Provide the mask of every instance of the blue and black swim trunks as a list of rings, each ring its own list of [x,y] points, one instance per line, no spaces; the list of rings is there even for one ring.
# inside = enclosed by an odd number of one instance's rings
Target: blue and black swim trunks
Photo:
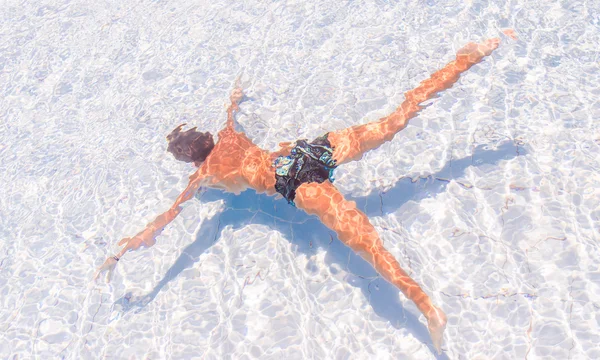
[[[288,156],[280,156],[274,160],[273,165],[276,169],[276,181],[275,188],[290,204],[295,206],[294,201],[296,190],[301,184],[313,182],[321,183],[327,180],[333,182],[333,171],[336,167],[336,161],[332,158],[333,150],[327,138],[329,134],[325,134],[309,143],[305,140],[298,140]]]

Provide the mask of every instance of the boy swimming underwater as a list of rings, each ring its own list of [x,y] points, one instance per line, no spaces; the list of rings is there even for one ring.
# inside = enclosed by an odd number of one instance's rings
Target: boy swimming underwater
[[[361,159],[365,153],[393,139],[422,108],[421,104],[454,84],[461,74],[493,52],[499,46],[499,39],[493,38],[480,44],[470,43],[459,50],[454,60],[422,82],[416,89],[406,92],[404,102],[391,114],[377,121],[327,133],[310,142],[301,139],[294,144],[282,143],[278,151],[273,153],[259,148],[243,133],[234,130],[234,113],[239,110],[238,104],[243,95],[241,89],[235,89],[230,96],[231,103],[227,111],[228,118],[225,128],[218,133],[218,140],[215,144],[212,134],[199,132],[194,128],[184,131],[181,124],[166,137],[169,142],[168,150],[179,160],[193,163],[199,168],[190,178],[188,186],[178,197],[169,210],[160,215],[143,230],[133,237],[122,239],[118,244],[124,248],[116,255],[109,257],[97,271],[95,278],[107,270],[109,276],[122,256],[128,251],[137,249],[142,245],[150,247],[166,225],[170,223],[181,211],[181,204],[191,199],[200,187],[211,187],[238,194],[249,188],[268,195],[281,194],[289,203],[310,214],[316,215],[326,226],[335,231],[341,241],[363,257],[389,282],[394,285],[409,299],[413,301],[426,318],[434,347],[440,352],[447,319],[443,311],[432,303],[429,297],[420,287],[400,266],[396,259],[385,248],[377,232],[365,214],[356,208],[356,203],[347,200],[332,183],[334,170],[345,163]]]

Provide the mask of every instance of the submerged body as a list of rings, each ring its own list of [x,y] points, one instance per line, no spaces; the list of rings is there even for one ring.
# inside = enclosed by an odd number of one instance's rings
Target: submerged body
[[[124,246],[118,255],[108,258],[98,271],[96,277],[105,270],[109,270],[109,276],[120,257],[127,251],[138,249],[141,245],[152,246],[163,228],[179,214],[182,203],[190,199],[201,186],[214,188],[238,194],[251,187],[258,193],[276,194],[277,190],[289,201],[309,214],[316,215],[326,226],[335,231],[341,241],[363,257],[388,281],[397,287],[409,299],[413,301],[426,318],[434,347],[440,353],[443,335],[447,320],[442,310],[433,305],[429,297],[414,280],[410,278],[393,256],[385,248],[377,232],[366,215],[357,209],[354,202],[346,200],[331,182],[331,176],[318,175],[315,181],[300,181],[293,185],[293,194],[276,185],[286,173],[285,181],[291,181],[293,176],[283,166],[289,165],[291,151],[296,145],[306,149],[306,143],[282,143],[278,152],[270,152],[259,148],[244,134],[234,130],[234,112],[238,110],[238,103],[242,96],[241,90],[237,89],[232,93],[226,128],[218,133],[218,141],[202,163],[196,163],[200,167],[190,178],[189,184],[169,210],[158,217],[134,237],[122,239],[118,244]],[[377,148],[405,127],[421,108],[420,104],[431,98],[437,93],[452,86],[462,73],[491,53],[499,44],[499,39],[491,39],[480,44],[470,43],[458,51],[456,59],[424,81],[416,89],[406,92],[404,102],[391,114],[378,121],[329,133],[320,138],[319,146],[330,145],[329,149],[318,153],[319,157],[330,150],[333,159],[323,161],[324,170],[330,173],[334,167],[361,158],[365,152]]]

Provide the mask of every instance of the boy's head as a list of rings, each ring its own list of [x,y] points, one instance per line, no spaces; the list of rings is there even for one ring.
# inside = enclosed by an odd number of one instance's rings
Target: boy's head
[[[208,132],[204,133],[196,131],[196,126],[182,133],[181,128],[187,124],[181,124],[170,133],[167,137],[167,141],[169,142],[167,150],[172,153],[177,160],[199,164],[203,162],[210,153],[214,146],[213,136]]]

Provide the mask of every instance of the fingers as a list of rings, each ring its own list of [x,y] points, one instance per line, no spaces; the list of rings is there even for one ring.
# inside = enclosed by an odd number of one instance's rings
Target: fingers
[[[234,84],[234,89],[241,89],[242,87],[242,78],[244,74],[244,70],[242,70],[242,72],[237,76],[235,81]]]
[[[105,260],[105,261],[97,270],[94,276],[94,281],[96,281],[106,270],[107,272],[106,280],[107,284],[111,280],[113,271],[116,266],[117,261],[114,257],[110,257]]]
[[[237,103],[241,100],[243,96],[243,92],[241,88],[237,88],[233,90],[230,97],[230,100],[237,105]]]
[[[114,271],[114,267],[110,269],[109,269],[106,276],[106,283],[110,283],[111,279],[112,281],[112,276]]]
[[[93,279],[94,282],[97,281],[97,280],[101,273],[100,269],[97,269],[95,273]]]

